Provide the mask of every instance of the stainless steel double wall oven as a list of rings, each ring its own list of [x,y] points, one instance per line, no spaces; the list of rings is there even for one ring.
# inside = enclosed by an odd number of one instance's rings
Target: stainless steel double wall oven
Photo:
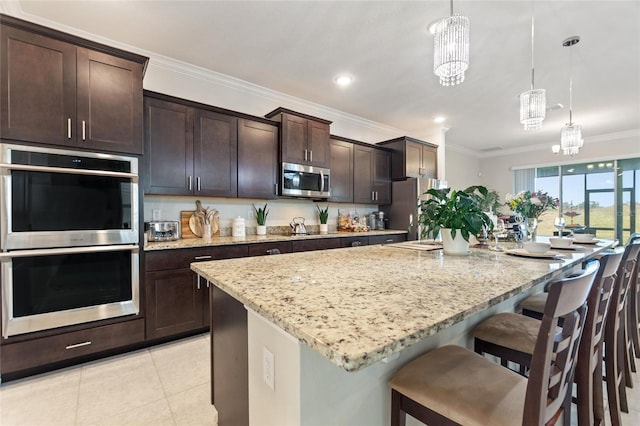
[[[4,337],[120,316],[139,313],[138,159],[133,157],[6,144],[0,144],[0,249],[2,296],[2,333]]]

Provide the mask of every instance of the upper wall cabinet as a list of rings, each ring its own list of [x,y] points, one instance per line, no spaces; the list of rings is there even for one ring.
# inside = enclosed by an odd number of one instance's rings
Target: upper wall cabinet
[[[331,161],[330,146],[330,121],[325,120],[299,113],[283,108],[279,108],[267,114],[265,117],[281,122],[281,161],[298,164],[330,168]]]
[[[144,101],[145,135],[145,193],[150,194],[216,196],[233,197],[237,196],[237,118],[232,116],[204,109],[195,108],[188,104],[175,101],[166,96],[147,92]]]
[[[125,153],[142,154],[142,101],[143,97],[142,80],[147,58],[104,46],[7,16],[0,15],[0,78],[0,137],[3,139],[68,146]]]
[[[353,202],[354,198],[354,144],[348,140],[344,140],[333,135],[330,140],[330,148],[332,169],[331,170],[331,184],[329,201],[336,202]]]
[[[247,119],[238,119],[238,197],[249,198],[260,198],[269,199],[278,197],[278,126]]]
[[[360,145],[354,145],[354,169],[353,186],[354,202],[383,205],[390,204],[391,200],[391,186],[389,177],[390,171],[390,152],[372,146]]]
[[[402,137],[378,143],[380,145],[392,149],[392,156],[391,179],[396,180],[412,177],[437,178],[437,146],[432,144],[408,137]]]

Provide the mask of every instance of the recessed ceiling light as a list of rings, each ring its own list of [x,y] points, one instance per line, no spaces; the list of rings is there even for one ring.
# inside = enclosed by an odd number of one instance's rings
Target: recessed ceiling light
[[[337,84],[340,86],[345,87],[349,85],[353,82],[353,77],[348,75],[341,75],[335,78],[336,85]]]
[[[436,123],[443,123],[446,119],[445,117],[441,116],[436,116],[433,121]]]

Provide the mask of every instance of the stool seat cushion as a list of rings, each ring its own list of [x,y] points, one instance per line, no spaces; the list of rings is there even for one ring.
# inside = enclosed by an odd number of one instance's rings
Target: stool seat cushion
[[[540,293],[535,295],[534,295],[527,298],[522,301],[519,306],[522,309],[526,309],[534,312],[543,313],[548,296],[548,293]]]
[[[505,312],[496,314],[479,324],[473,331],[474,338],[519,351],[528,354],[533,354],[541,323],[540,320],[535,319],[518,314]]]
[[[417,358],[401,368],[389,381],[392,388],[422,405],[463,425],[491,425],[495,426],[521,424],[523,416],[527,379],[505,368],[498,365],[463,347],[451,345],[439,348]]]

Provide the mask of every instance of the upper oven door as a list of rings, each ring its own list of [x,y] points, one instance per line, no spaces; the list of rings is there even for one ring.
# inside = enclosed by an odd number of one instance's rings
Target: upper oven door
[[[294,164],[286,162],[282,164],[282,195],[313,198],[327,198],[331,195],[329,191],[330,185],[330,170],[325,168],[316,167]]]
[[[137,243],[139,239],[138,230],[138,189],[137,158],[9,145],[0,145],[0,170],[2,181],[0,196],[2,200],[1,217],[1,249],[6,250],[57,247],[105,245]]]

